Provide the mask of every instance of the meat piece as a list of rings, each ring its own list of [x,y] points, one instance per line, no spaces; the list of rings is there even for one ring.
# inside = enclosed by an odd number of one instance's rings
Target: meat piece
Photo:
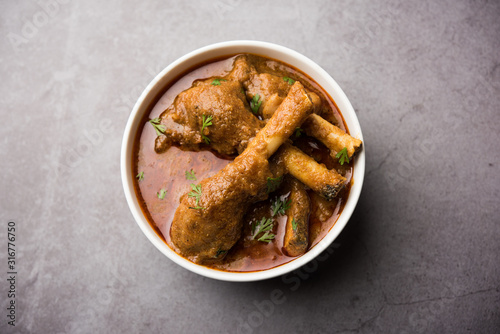
[[[302,85],[298,82],[293,86],[288,95],[273,116],[246,148],[236,159],[212,177],[202,180],[198,186],[198,196],[184,194],[174,216],[171,228],[171,240],[181,255],[189,258],[196,263],[203,263],[222,259],[226,253],[237,241],[241,235],[243,215],[251,204],[266,197],[267,179],[273,176],[270,171],[268,159],[305,119],[312,112],[313,106]]]
[[[201,145],[210,144],[213,149],[222,154],[231,155],[242,151],[263,125],[262,121],[259,120],[251,113],[240,83],[236,81],[220,81],[220,85],[212,85],[212,79],[199,81],[191,88],[180,93],[175,99],[173,104],[160,115],[161,123],[166,126],[165,136],[158,136],[155,145],[156,152],[160,153],[167,149],[173,143],[182,145],[189,149],[198,149]],[[211,116],[211,125],[203,127],[203,117],[207,120]]]
[[[259,109],[259,113],[266,119],[270,118],[281,102],[286,96],[290,88],[290,84],[281,78],[271,74],[265,73],[261,73],[250,76],[250,79],[244,83],[246,90],[247,98],[251,100],[258,95],[260,101],[262,102]]]
[[[286,95],[291,87],[289,83],[279,76],[267,73],[258,73],[249,60],[245,57],[239,57],[235,62],[235,66],[232,72],[231,77],[241,82],[246,91],[247,99],[252,100],[258,93],[261,103],[259,112],[265,120],[270,118]],[[350,159],[361,147],[361,141],[351,136],[318,115],[321,113],[321,98],[314,93],[308,92],[315,106],[315,114],[311,115],[304,125],[307,134],[319,140],[329,148],[333,157],[346,146]]]
[[[254,66],[250,64],[248,57],[244,55],[235,58],[235,60],[233,64],[233,68],[226,78],[226,79],[231,80],[237,81],[245,85],[249,81],[251,77],[258,74]]]
[[[268,73],[258,73],[250,58],[246,56],[240,56],[235,59],[232,70],[228,76],[229,80],[235,80],[241,83],[245,89],[247,98],[250,101],[257,97],[256,96],[258,93],[258,102],[260,102],[260,106],[257,110],[257,114],[262,115],[264,119],[269,119],[277,109],[283,100],[284,100],[292,86],[282,78]]]
[[[283,251],[289,256],[295,257],[304,254],[307,250],[309,242],[308,238],[309,228],[310,200],[303,184],[293,178],[287,178],[285,182],[286,186],[285,189],[290,191],[289,199],[291,203],[289,209],[286,211],[287,219],[284,238]]]
[[[308,135],[313,136],[319,140],[328,147],[333,158],[335,158],[335,155],[345,147],[346,148],[349,159],[358,151],[361,149],[362,141],[349,135],[337,127],[328,122],[318,115],[312,114],[304,123],[302,127]]]
[[[158,136],[155,145],[155,150],[160,153],[174,143],[180,144],[189,149],[196,149],[205,144],[204,138],[209,141],[210,147],[220,153],[229,155],[242,152],[264,123],[252,114],[243,92],[242,86],[251,87],[250,95],[258,91],[263,94],[268,94],[273,91],[274,87],[281,87],[269,98],[264,99],[263,113],[271,117],[283,101],[282,95],[290,89],[291,85],[280,77],[268,74],[260,76],[246,57],[237,57],[232,70],[224,79],[220,80],[220,85],[211,85],[213,79],[196,82],[193,87],[179,94],[172,106],[161,115],[161,123],[166,126],[165,136]],[[280,155],[291,155],[286,158],[282,159],[287,165],[283,173],[289,172],[309,187],[328,199],[332,199],[343,185],[344,179],[334,171],[330,171],[323,165],[319,164],[299,150],[291,148],[282,150]],[[316,109],[321,104],[321,100],[316,94],[309,92],[308,94]],[[203,116],[212,116],[211,125],[204,128],[202,133]]]
[[[241,218],[245,213],[251,203],[265,198],[265,193],[261,190],[265,188],[267,178],[272,176],[268,167],[268,163],[262,150],[249,149],[245,151],[232,162],[212,177],[200,182],[201,195],[197,204],[195,198],[185,194],[181,198],[181,203],[175,213],[170,231],[173,244],[178,248],[179,253],[197,263],[205,263],[212,259],[222,259],[227,251],[231,248],[241,235]]]

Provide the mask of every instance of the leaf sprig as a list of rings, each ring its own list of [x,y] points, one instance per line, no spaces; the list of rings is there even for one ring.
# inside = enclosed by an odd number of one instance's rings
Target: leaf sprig
[[[284,78],[283,76],[283,80],[287,82],[288,84],[293,85],[295,82],[295,80],[289,77],[285,76]]]
[[[196,181],[197,179],[195,175],[195,173],[192,168],[190,171],[185,171],[185,176],[187,180],[192,180]]]
[[[279,177],[274,178],[268,177],[267,180],[267,192],[268,194],[274,191],[278,188],[281,183],[283,177],[281,176]]]
[[[273,217],[277,215],[277,214],[284,215],[286,211],[290,208],[291,203],[291,199],[287,200],[280,198],[282,197],[277,197],[275,201],[272,204],[271,208]]]
[[[294,134],[296,138],[300,137],[302,134],[304,130],[302,128],[298,127],[296,127],[294,131]]]
[[[159,136],[165,133],[166,129],[166,126],[162,124],[160,124],[161,120],[160,118],[157,118],[149,120],[149,122],[154,128],[158,136]]]
[[[260,236],[257,240],[269,243],[270,241],[274,239],[275,235],[275,234],[271,233],[271,231],[274,225],[272,219],[263,217],[260,222],[255,221],[252,226],[252,240],[254,240],[259,234],[264,233],[264,234]]]
[[[259,234],[263,234],[256,240],[269,243],[275,238],[275,234],[271,232],[274,226],[274,217],[279,214],[284,215],[289,208],[291,204],[291,199],[287,200],[286,201],[286,197],[281,196],[276,198],[271,207],[272,211],[272,218],[268,218],[264,217],[259,221],[253,221],[252,226],[251,239],[254,240]],[[295,232],[297,227],[297,223],[293,219],[292,224]],[[268,178],[268,183],[271,178]]]
[[[139,180],[137,181],[142,181],[144,178],[144,171],[141,172],[136,175],[136,178]]]
[[[271,233],[268,231],[257,240],[260,241],[269,243],[275,238],[275,234]]]
[[[335,157],[338,159],[339,159],[339,163],[342,165],[346,162],[347,163],[349,163],[349,159],[346,146],[342,150],[337,153]]]
[[[250,105],[251,109],[254,114],[257,114],[262,103],[262,100],[260,100],[260,96],[257,92],[257,95],[256,93],[250,102]]]
[[[157,193],[157,197],[160,199],[164,199],[167,191],[166,189],[162,189]]]
[[[218,86],[220,86],[222,81],[228,81],[224,79],[216,79],[218,78],[214,79],[211,83],[211,85]]]
[[[202,189],[201,185],[196,185],[192,183],[193,184],[190,184],[192,191],[188,193],[188,196],[191,197],[195,198],[196,204],[196,206],[194,207],[190,207],[190,209],[205,209],[199,205],[200,198],[202,194]]]
[[[204,129],[209,126],[213,125],[211,121],[212,121],[213,117],[212,115],[206,116],[207,115],[202,115],[202,119],[203,121],[201,131],[201,135],[206,144],[210,144],[210,138],[204,135]]]

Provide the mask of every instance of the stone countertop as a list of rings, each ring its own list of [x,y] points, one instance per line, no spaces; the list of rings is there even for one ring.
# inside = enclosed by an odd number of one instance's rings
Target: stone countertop
[[[95,1],[42,0],[0,2],[0,51],[1,91],[0,161],[1,249],[0,255],[1,333],[443,333],[498,333],[500,326],[500,221],[499,216],[500,152],[498,148],[500,116],[500,3],[496,1],[311,1],[306,2],[221,0],[209,1]],[[283,277],[255,283],[229,283],[204,278],[183,269],[162,255],[142,234],[129,211],[122,191],[119,163],[122,133],[133,104],[154,75],[183,54],[213,42],[250,38],[276,43],[297,50],[318,63],[341,85],[356,111],[364,133],[367,161],[365,182],[359,204],[346,228],[322,259]],[[15,222],[15,298],[8,298],[7,231],[9,221]],[[15,328],[7,324],[10,300],[15,300]]]

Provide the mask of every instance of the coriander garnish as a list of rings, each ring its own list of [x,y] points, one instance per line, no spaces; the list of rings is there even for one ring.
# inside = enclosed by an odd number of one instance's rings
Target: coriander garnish
[[[163,135],[166,130],[166,126],[162,124],[159,123],[161,122],[160,118],[157,118],[149,120],[149,123],[153,125],[154,129],[155,129],[158,136]]]
[[[136,175],[136,178],[139,180],[137,181],[142,181],[144,178],[144,171],[141,172]]]
[[[268,231],[262,236],[257,240],[260,241],[269,243],[275,238],[275,234],[271,233]]]
[[[205,136],[203,132],[205,128],[212,125],[212,121],[213,117],[214,116],[210,115],[207,117],[206,115],[202,115],[203,125],[202,123],[201,134],[202,138],[205,142],[206,144],[210,144],[210,139],[206,136]]]
[[[221,81],[228,81],[224,79],[214,79],[211,84],[212,85],[216,86],[220,86],[221,85]]]
[[[270,232],[272,230],[273,226],[273,221],[271,218],[267,218],[263,217],[260,222],[255,221],[252,227],[252,240],[253,240],[261,233],[265,233],[261,237],[257,239],[258,241],[269,242],[273,239],[274,239],[275,235]]]
[[[192,168],[190,171],[185,171],[185,176],[187,180],[195,180],[195,181],[197,180],[195,174],[195,173]]]
[[[294,131],[295,138],[296,137],[300,137],[302,134],[304,130],[299,127],[296,127]]]
[[[161,189],[160,192],[157,193],[157,197],[160,199],[164,199],[167,191],[165,190],[167,189]]]
[[[190,207],[190,209],[205,209],[199,205],[200,198],[202,194],[202,189],[201,185],[190,184],[192,191],[188,193],[189,198],[190,197],[194,197],[196,201],[196,206],[194,207]]]
[[[261,99],[260,101],[260,96],[258,93],[254,95],[254,96],[250,102],[250,106],[253,113],[257,114],[262,103]]]
[[[295,80],[289,77],[285,77],[287,76],[283,77],[283,80],[287,82],[291,85],[293,85],[295,82]]]
[[[340,164],[343,165],[345,161],[346,162],[349,163],[349,159],[346,146],[341,151],[337,153],[335,157],[338,159]]]
[[[292,220],[292,227],[293,231],[296,231],[297,229],[297,223],[294,217]]]
[[[282,179],[282,176],[274,178],[267,177],[267,193],[270,193],[274,191],[278,188],[281,183]]]
[[[287,210],[288,210],[291,204],[291,199],[287,201],[278,197],[273,203],[271,207],[273,217],[277,215],[277,214],[284,215],[286,211]]]

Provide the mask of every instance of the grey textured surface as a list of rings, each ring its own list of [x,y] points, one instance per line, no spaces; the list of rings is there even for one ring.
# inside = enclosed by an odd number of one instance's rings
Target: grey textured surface
[[[0,332],[5,333],[370,333],[498,333],[500,329],[500,221],[499,217],[500,153],[498,146],[500,123],[500,3],[496,1],[312,1],[307,2],[218,0],[214,1],[41,1],[0,2],[0,39],[1,171]],[[121,136],[134,101],[157,72],[182,55],[204,45],[234,39],[254,39],[278,43],[307,55],[330,73],[343,88],[357,112],[364,133],[367,151],[367,171],[363,192],[352,220],[325,257],[288,276],[255,283],[226,283],[200,277],[174,264],[153,247],[135,224],[123,197],[119,169]],[[7,326],[7,221],[17,223],[16,327]]]

